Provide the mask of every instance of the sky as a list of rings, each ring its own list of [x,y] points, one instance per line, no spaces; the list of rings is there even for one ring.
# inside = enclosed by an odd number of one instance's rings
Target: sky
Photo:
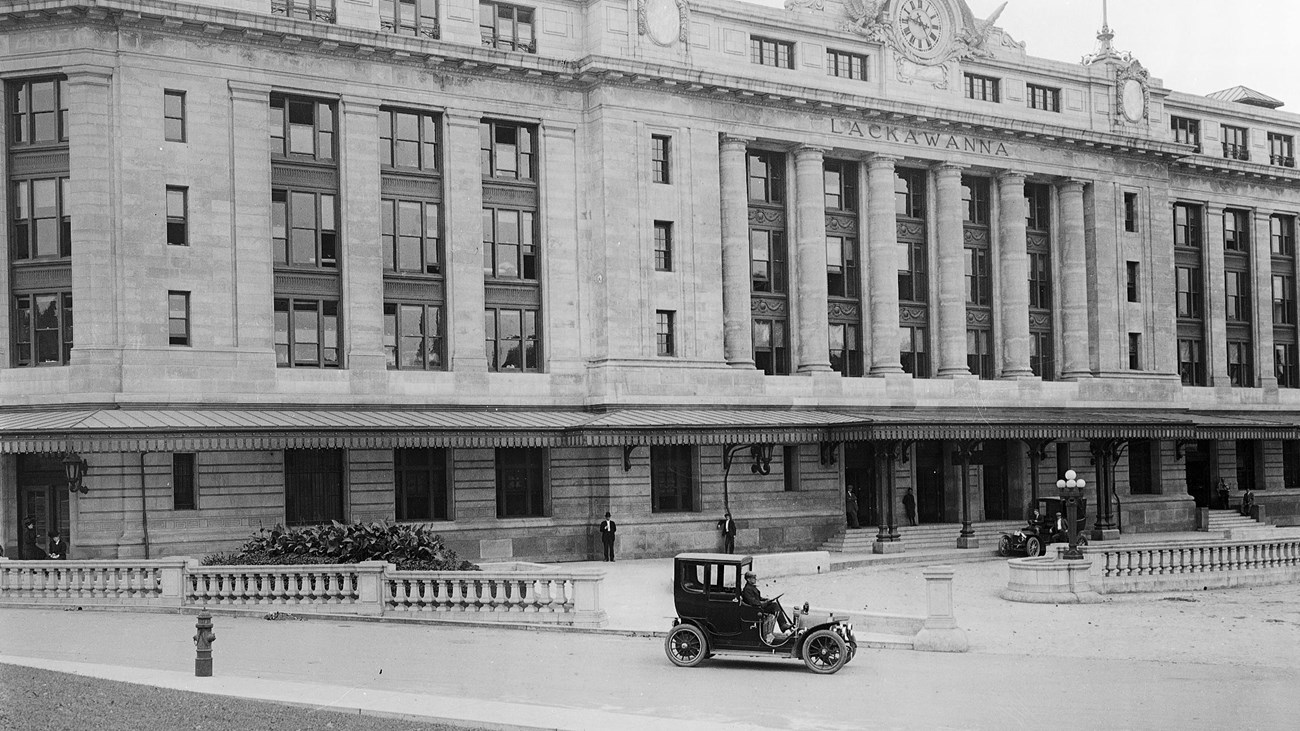
[[[1220,0],[1109,0],[1108,16],[1116,50],[1129,51],[1168,89],[1202,95],[1242,84],[1287,103],[1283,110],[1300,114],[1300,42],[1294,32],[1300,24],[1300,3],[1295,0],[1239,0],[1231,3]],[[1010,0],[996,24],[1025,45],[1030,56],[1073,62],[1094,50],[1102,18],[1102,0]],[[987,18],[1002,4],[1002,0],[966,0],[976,18]],[[784,0],[748,0],[761,5],[781,7]]]

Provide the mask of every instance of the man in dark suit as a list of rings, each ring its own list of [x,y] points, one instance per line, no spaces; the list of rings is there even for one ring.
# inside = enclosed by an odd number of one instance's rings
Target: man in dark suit
[[[724,544],[724,553],[730,554],[734,553],[736,529],[736,524],[732,518],[730,513],[726,512],[723,519],[719,520],[717,524],[719,530],[722,532]]]
[[[34,519],[29,517],[24,524],[24,533],[23,540],[19,547],[20,548],[19,557],[26,560],[48,560],[48,555],[41,546],[39,540],[39,533]]]
[[[745,584],[741,593],[742,602],[747,605],[758,607],[761,613],[773,615],[782,633],[788,632],[790,625],[778,600],[774,599],[767,599],[762,596],[756,584],[756,575],[751,571],[744,574]],[[773,637],[777,641],[781,641],[786,637]]]
[[[612,520],[610,512],[606,512],[604,519],[600,525],[600,530],[604,553],[603,561],[614,562],[614,547],[617,527],[616,522]]]

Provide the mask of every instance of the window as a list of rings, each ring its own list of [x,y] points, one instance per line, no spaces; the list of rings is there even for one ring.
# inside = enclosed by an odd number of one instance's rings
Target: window
[[[930,371],[929,355],[926,341],[927,335],[926,328],[903,326],[900,330],[900,354],[903,371],[917,378],[928,378]]]
[[[1229,209],[1223,212],[1224,240],[1224,247],[1226,251],[1248,252],[1250,248],[1249,223],[1249,212]]]
[[[1176,116],[1171,116],[1171,129],[1173,133],[1175,142],[1193,146],[1196,153],[1201,153],[1201,138],[1199,120],[1184,118]]]
[[[272,189],[272,224],[274,264],[283,266],[337,269],[337,258],[336,197],[332,194],[290,190]]]
[[[824,192],[826,209],[833,211],[856,211],[858,207],[858,169],[855,164],[836,161],[827,161],[824,165]]]
[[[1300,440],[1283,440],[1282,447],[1284,488],[1291,489],[1300,488]]]
[[[285,473],[285,524],[289,526],[321,524],[333,521],[344,522],[344,456],[342,450],[324,449],[289,449],[284,451]]]
[[[1066,472],[1072,469],[1070,444],[1067,442],[1059,442],[1055,445],[1056,449],[1056,470],[1058,479],[1064,479]]]
[[[1251,310],[1249,276],[1249,272],[1229,271],[1225,273],[1225,304],[1226,320],[1233,322],[1249,322],[1251,318]]]
[[[1127,302],[1140,302],[1140,263],[1135,261],[1126,261],[1127,277]]]
[[[17,180],[13,182],[13,213],[11,255],[14,260],[64,258],[72,255],[69,177]]]
[[[1000,79],[967,73],[964,74],[966,98],[996,103],[1000,101]]]
[[[1187,339],[1178,339],[1179,371],[1182,386],[1206,386],[1203,351],[1203,346],[1201,340]]]
[[[655,270],[668,272],[673,270],[673,246],[672,223],[663,221],[654,221],[654,240]]]
[[[269,124],[271,139],[270,148],[272,156],[325,161],[334,160],[335,124],[333,105],[323,101],[278,95],[272,95],[270,102],[270,115]]]
[[[173,510],[195,510],[197,506],[196,496],[195,463],[196,454],[192,453],[172,453],[172,472]]]
[[[382,30],[399,34],[416,36],[435,39],[439,37],[438,5],[437,0],[380,0],[380,22]]]
[[[440,206],[437,202],[383,199],[381,203],[381,241],[383,249],[384,267],[385,271],[412,274],[441,274]]]
[[[787,69],[793,69],[793,43],[754,36],[751,36],[751,63]]]
[[[447,450],[439,448],[404,448],[394,450],[394,481],[395,517],[397,521],[449,520],[448,499]]]
[[[990,253],[987,249],[969,247],[965,248],[965,271],[967,304],[982,306],[990,306],[992,301]]]
[[[973,374],[986,381],[995,377],[993,359],[991,331],[980,329],[967,329],[968,367]]]
[[[752,324],[755,367],[768,375],[788,375],[790,371],[786,335],[786,324],[785,320],[763,319],[755,319]]]
[[[671,357],[676,355],[675,340],[675,311],[656,310],[656,325],[657,355],[663,357]]]
[[[784,184],[785,166],[784,156],[778,153],[758,152],[750,152],[747,157],[748,163],[749,197],[750,203],[767,203],[774,204],[783,203],[785,188]]]
[[[444,336],[441,306],[409,303],[384,302],[384,347],[388,370],[438,370],[443,368]]]
[[[1300,348],[1294,343],[1288,344],[1275,344],[1274,348],[1275,358],[1275,374],[1279,388],[1300,388]]]
[[[440,169],[440,139],[438,115],[425,112],[382,109],[379,116],[380,134],[380,162],[382,166],[436,172]]]
[[[169,345],[191,346],[190,323],[190,292],[168,291],[168,323]]]
[[[1051,380],[1055,377],[1054,361],[1053,333],[1039,330],[1030,332],[1030,341],[1031,351],[1030,358],[1031,370],[1034,375],[1044,380]]]
[[[1176,267],[1176,308],[1178,317],[1193,319],[1199,319],[1203,317],[1203,292],[1202,271],[1200,267],[1181,267]]]
[[[1272,254],[1289,257],[1294,256],[1295,246],[1295,218],[1290,216],[1272,215],[1270,219],[1270,245]]]
[[[853,377],[861,377],[864,373],[864,366],[861,352],[859,327],[853,324],[839,323],[829,323],[829,357],[832,370],[842,376]]]
[[[831,76],[864,81],[868,79],[868,58],[864,55],[828,49],[826,53],[826,66],[827,74]]]
[[[481,154],[482,170],[484,178],[498,178],[522,180],[533,180],[535,176],[534,164],[536,153],[534,128],[530,126],[505,122],[484,121],[481,125]]]
[[[1027,88],[1028,106],[1033,109],[1055,112],[1060,112],[1060,89],[1041,86],[1028,83]]]
[[[899,169],[896,173],[895,189],[896,197],[896,216],[917,219],[925,218],[926,200],[926,172],[921,170],[905,170]]]
[[[857,263],[857,239],[852,237],[828,236],[826,240],[827,252],[827,265],[828,295],[834,297],[857,298],[859,291],[859,277]]]
[[[752,292],[783,293],[787,291],[786,246],[784,231],[752,229],[750,233],[752,260]]]
[[[988,225],[990,212],[989,193],[990,188],[988,179],[963,176],[962,181],[962,195],[965,212],[965,223],[977,225]]]
[[[1272,279],[1272,299],[1273,325],[1297,325],[1296,308],[1296,289],[1294,276],[1273,274]]]
[[[782,449],[783,486],[785,492],[794,492],[799,490],[799,456],[800,448],[796,445],[785,445]]]
[[[1029,287],[1030,307],[1038,309],[1051,309],[1052,303],[1051,276],[1049,253],[1041,251],[1037,251],[1028,254],[1029,271]]]
[[[535,237],[535,214],[531,211],[502,208],[483,208],[484,254],[484,275],[490,278],[534,281],[538,280],[537,263],[537,249]]]
[[[1175,246],[1194,248],[1200,248],[1202,244],[1202,232],[1201,207],[1197,205],[1178,203],[1173,206],[1174,214],[1174,242]]]
[[[538,329],[538,311],[534,309],[499,308],[488,308],[485,313],[486,353],[489,370],[494,372],[515,371],[536,372],[540,370],[541,356]]]
[[[1126,232],[1134,233],[1139,231],[1138,220],[1138,193],[1126,192],[1124,194],[1125,228]]]
[[[1228,354],[1228,375],[1231,386],[1238,387],[1253,387],[1253,361],[1251,343],[1243,341],[1234,341],[1230,340],[1227,344]]]
[[[69,132],[67,83],[65,79],[44,78],[11,83],[9,88],[10,130],[10,140],[13,145],[32,145],[55,144],[67,141]]]
[[[184,187],[166,186],[166,240],[168,245],[181,246],[188,246],[188,208],[187,203],[188,189]]]
[[[186,142],[186,129],[185,106],[186,95],[185,91],[169,90],[164,90],[164,137],[166,141]]]
[[[1128,333],[1128,349],[1129,369],[1136,371],[1142,370],[1141,345],[1141,333]]]
[[[1223,141],[1223,157],[1227,159],[1249,161],[1248,134],[1248,129],[1226,125],[1222,125]]]
[[[1153,465],[1155,464],[1153,444],[1149,439],[1132,440],[1129,446],[1128,462],[1129,494],[1137,495],[1156,494]]]
[[[271,0],[272,15],[288,16],[296,19],[320,22],[331,23],[335,22],[334,0]]]
[[[1271,165],[1287,167],[1295,167],[1294,148],[1294,136],[1269,132],[1268,137]]]
[[[497,518],[543,517],[547,514],[545,480],[547,465],[547,454],[544,448],[498,448],[495,450]]]
[[[656,183],[667,184],[671,182],[670,156],[671,146],[671,138],[663,135],[652,135],[651,139],[652,145],[652,182]]]
[[[924,303],[928,302],[928,283],[926,271],[927,264],[924,244],[916,242],[900,242],[900,253],[898,278],[899,296],[900,301]]]
[[[501,3],[480,2],[480,29],[482,45],[500,50],[536,53],[534,9]]]
[[[339,368],[342,344],[338,300],[277,297],[274,302],[275,347],[278,367],[300,367]]]
[[[1026,186],[1027,221],[1027,228],[1036,231],[1048,231],[1050,226],[1050,186],[1039,184],[1031,184]]]
[[[695,484],[694,455],[692,447],[685,445],[669,445],[650,447],[652,512],[689,512],[694,510]]]
[[[14,366],[19,367],[51,365],[67,365],[70,361],[70,352],[73,346],[73,304],[71,291],[45,293],[21,294],[14,297]]]

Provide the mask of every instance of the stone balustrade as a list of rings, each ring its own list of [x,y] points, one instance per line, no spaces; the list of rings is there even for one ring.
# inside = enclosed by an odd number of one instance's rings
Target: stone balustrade
[[[17,561],[0,559],[0,606],[203,607],[259,611],[273,610],[312,614],[386,615],[429,619],[559,624],[588,627],[604,627],[608,618],[601,606],[599,588],[605,572],[597,569],[557,570],[541,566],[493,568],[487,571],[400,571],[385,562],[284,566],[203,566],[190,558],[150,560]]]

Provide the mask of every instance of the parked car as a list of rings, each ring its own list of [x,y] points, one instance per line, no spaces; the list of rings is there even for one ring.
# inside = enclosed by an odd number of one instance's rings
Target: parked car
[[[665,641],[665,653],[676,666],[692,667],[715,655],[771,656],[801,660],[813,673],[834,674],[854,657],[857,647],[851,623],[832,612],[811,610],[806,603],[787,618],[793,630],[785,637],[773,634],[774,617],[741,600],[743,574],[752,567],[752,557],[731,554],[688,553],[677,555],[674,564],[674,598],[677,615]]]
[[[1003,533],[999,541],[997,552],[999,556],[1008,556],[1012,555],[1041,556],[1045,554],[1047,546],[1052,543],[1068,541],[1068,536],[1057,533],[1054,529],[1057,512],[1067,515],[1063,499],[1056,497],[1043,497],[1038,499],[1036,507],[1038,514],[1037,520],[1031,517],[1025,526],[1012,533]],[[1087,545],[1088,540],[1084,533],[1086,522],[1086,498],[1080,498],[1077,510],[1076,523],[1078,534],[1077,545]]]

